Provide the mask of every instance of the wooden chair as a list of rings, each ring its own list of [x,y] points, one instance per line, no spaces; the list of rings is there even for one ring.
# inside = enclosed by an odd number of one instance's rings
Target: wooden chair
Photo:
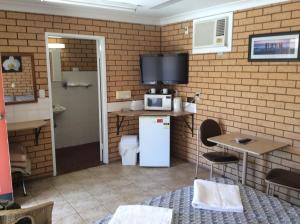
[[[0,224],[31,224],[51,224],[52,222],[52,216],[53,202],[48,202],[39,205],[28,208],[21,209],[5,210],[0,211]]]
[[[278,168],[274,169],[272,169],[267,175],[265,180],[267,184],[267,187],[266,192],[269,196],[270,186],[271,185],[277,186],[279,187],[283,187],[297,191],[300,191],[300,173],[298,173],[282,169]]]
[[[208,120],[203,121],[197,134],[197,161],[195,175],[195,180],[198,176],[199,156],[199,142],[201,141],[205,146],[210,147],[216,146],[218,144],[208,141],[208,138],[218,136],[222,134],[222,131],[220,125],[215,121],[211,119],[206,119]],[[210,164],[210,178],[212,178],[213,174],[213,167],[215,164],[220,165],[224,165],[234,163],[238,164],[237,165],[237,171],[238,175],[237,176],[239,182],[239,168],[238,161],[239,163],[239,158],[234,155],[231,154],[224,151],[220,151],[218,152],[209,152],[202,154],[202,157],[207,160]]]

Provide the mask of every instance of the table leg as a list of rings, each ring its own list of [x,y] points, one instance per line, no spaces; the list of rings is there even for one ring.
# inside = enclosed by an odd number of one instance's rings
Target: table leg
[[[124,116],[123,115],[120,122],[120,117],[121,116],[117,115],[117,120],[116,124],[117,128],[117,135],[119,135],[120,129],[122,126],[122,124],[124,120]]]
[[[242,179],[242,184],[244,185],[246,184],[247,168],[247,160],[248,154],[249,153],[245,152],[243,154],[243,164]]]
[[[192,138],[194,135],[194,114],[192,114]]]
[[[35,145],[38,145],[40,132],[41,132],[41,127],[39,128],[35,128]]]
[[[119,128],[120,130],[119,123],[120,123],[119,120],[119,115],[117,115],[117,120],[116,124],[117,130],[117,135],[119,135]]]

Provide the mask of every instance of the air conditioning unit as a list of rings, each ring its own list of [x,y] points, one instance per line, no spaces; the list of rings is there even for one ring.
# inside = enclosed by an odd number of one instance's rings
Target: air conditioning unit
[[[232,19],[233,13],[227,13],[225,14],[202,18],[193,21],[193,54],[204,53],[209,53],[226,52],[231,51],[232,33]]]

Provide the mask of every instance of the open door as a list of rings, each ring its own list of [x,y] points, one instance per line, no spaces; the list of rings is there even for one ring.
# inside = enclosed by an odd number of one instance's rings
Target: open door
[[[5,105],[3,87],[3,77],[2,72],[0,67],[0,200],[11,200],[13,199],[12,188],[12,183],[10,167],[9,149],[8,140],[7,127],[5,115]]]

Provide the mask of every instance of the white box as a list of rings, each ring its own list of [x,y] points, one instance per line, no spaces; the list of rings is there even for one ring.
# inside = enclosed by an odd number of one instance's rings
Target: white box
[[[122,165],[136,165],[137,161],[137,154],[139,151],[138,137],[135,135],[123,135],[119,144],[119,151],[122,158]]]

